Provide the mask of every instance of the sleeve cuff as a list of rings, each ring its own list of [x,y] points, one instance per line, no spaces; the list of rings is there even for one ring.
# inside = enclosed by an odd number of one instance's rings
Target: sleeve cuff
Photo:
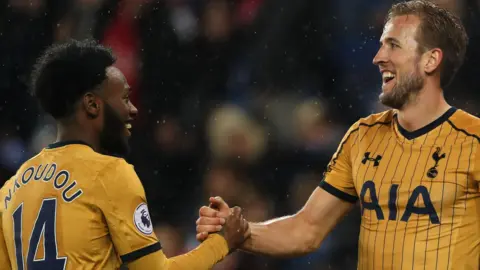
[[[320,187],[329,193],[338,198],[351,203],[356,203],[359,197],[351,195],[342,191],[331,185],[324,180],[322,180],[319,185]]]
[[[214,246],[219,248],[221,253],[226,256],[227,255],[231,252],[230,251],[228,247],[228,244],[225,238],[221,235],[217,233],[213,233],[208,236],[207,240],[209,239]]]
[[[121,256],[120,257],[123,263],[126,263],[134,261],[142,257],[162,249],[160,242],[151,245],[129,253]]]

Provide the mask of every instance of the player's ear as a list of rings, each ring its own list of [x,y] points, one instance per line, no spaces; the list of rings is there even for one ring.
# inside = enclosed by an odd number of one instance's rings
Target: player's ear
[[[439,68],[440,64],[443,59],[443,53],[441,49],[435,48],[425,53],[426,61],[425,60],[424,70],[427,74],[431,74],[432,73]]]
[[[96,97],[93,93],[87,92],[83,97],[83,106],[88,116],[93,119],[98,117],[100,114],[100,106]]]

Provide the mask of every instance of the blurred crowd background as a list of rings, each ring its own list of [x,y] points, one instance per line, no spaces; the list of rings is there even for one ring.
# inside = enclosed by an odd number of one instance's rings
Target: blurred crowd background
[[[133,126],[132,153],[129,157],[144,185],[156,231],[168,256],[177,255],[196,247],[195,226],[199,207],[206,204],[209,196],[219,195],[232,205],[242,206],[249,221],[258,221],[293,213],[301,207],[322,178],[322,173],[348,127],[359,118],[385,109],[377,103],[382,78],[372,61],[378,47],[385,15],[392,2],[388,0],[294,0],[1,0],[0,13],[0,184],[14,174],[21,163],[34,155],[56,138],[54,121],[42,112],[28,93],[28,78],[36,58],[47,45],[71,39],[93,38],[112,48],[118,57],[117,67],[124,72],[133,90],[133,101],[139,110],[139,117]],[[360,215],[356,207],[332,233],[317,252],[300,258],[280,260],[237,252],[213,269],[355,269]],[[477,115],[479,111],[479,84],[475,79],[480,73],[480,0],[436,0],[439,4],[458,14],[464,22],[470,37],[466,61],[452,85],[446,91],[447,98],[455,106]]]

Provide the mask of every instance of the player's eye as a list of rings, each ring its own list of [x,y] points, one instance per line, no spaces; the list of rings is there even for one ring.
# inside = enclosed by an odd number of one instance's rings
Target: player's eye
[[[390,47],[393,49],[401,47],[397,44],[392,42],[391,44],[390,42]]]

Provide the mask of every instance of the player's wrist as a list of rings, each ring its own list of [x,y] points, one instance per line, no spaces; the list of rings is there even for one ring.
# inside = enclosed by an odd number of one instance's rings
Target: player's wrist
[[[238,249],[247,251],[251,249],[253,240],[252,237],[256,230],[257,226],[258,225],[252,222],[248,222],[248,228],[246,232],[245,233],[245,240],[238,248]]]
[[[215,245],[221,246],[223,251],[224,251],[225,255],[228,255],[233,252],[231,248],[230,247],[228,240],[226,239],[224,235],[223,235],[218,232],[219,233],[210,233],[208,236],[206,240],[210,240]]]
[[[232,246],[232,245],[227,239],[225,236],[224,229],[222,228],[223,229],[216,233],[213,233],[213,235],[217,235],[225,240],[226,245],[228,250],[228,255],[234,252],[237,248],[237,247]]]

